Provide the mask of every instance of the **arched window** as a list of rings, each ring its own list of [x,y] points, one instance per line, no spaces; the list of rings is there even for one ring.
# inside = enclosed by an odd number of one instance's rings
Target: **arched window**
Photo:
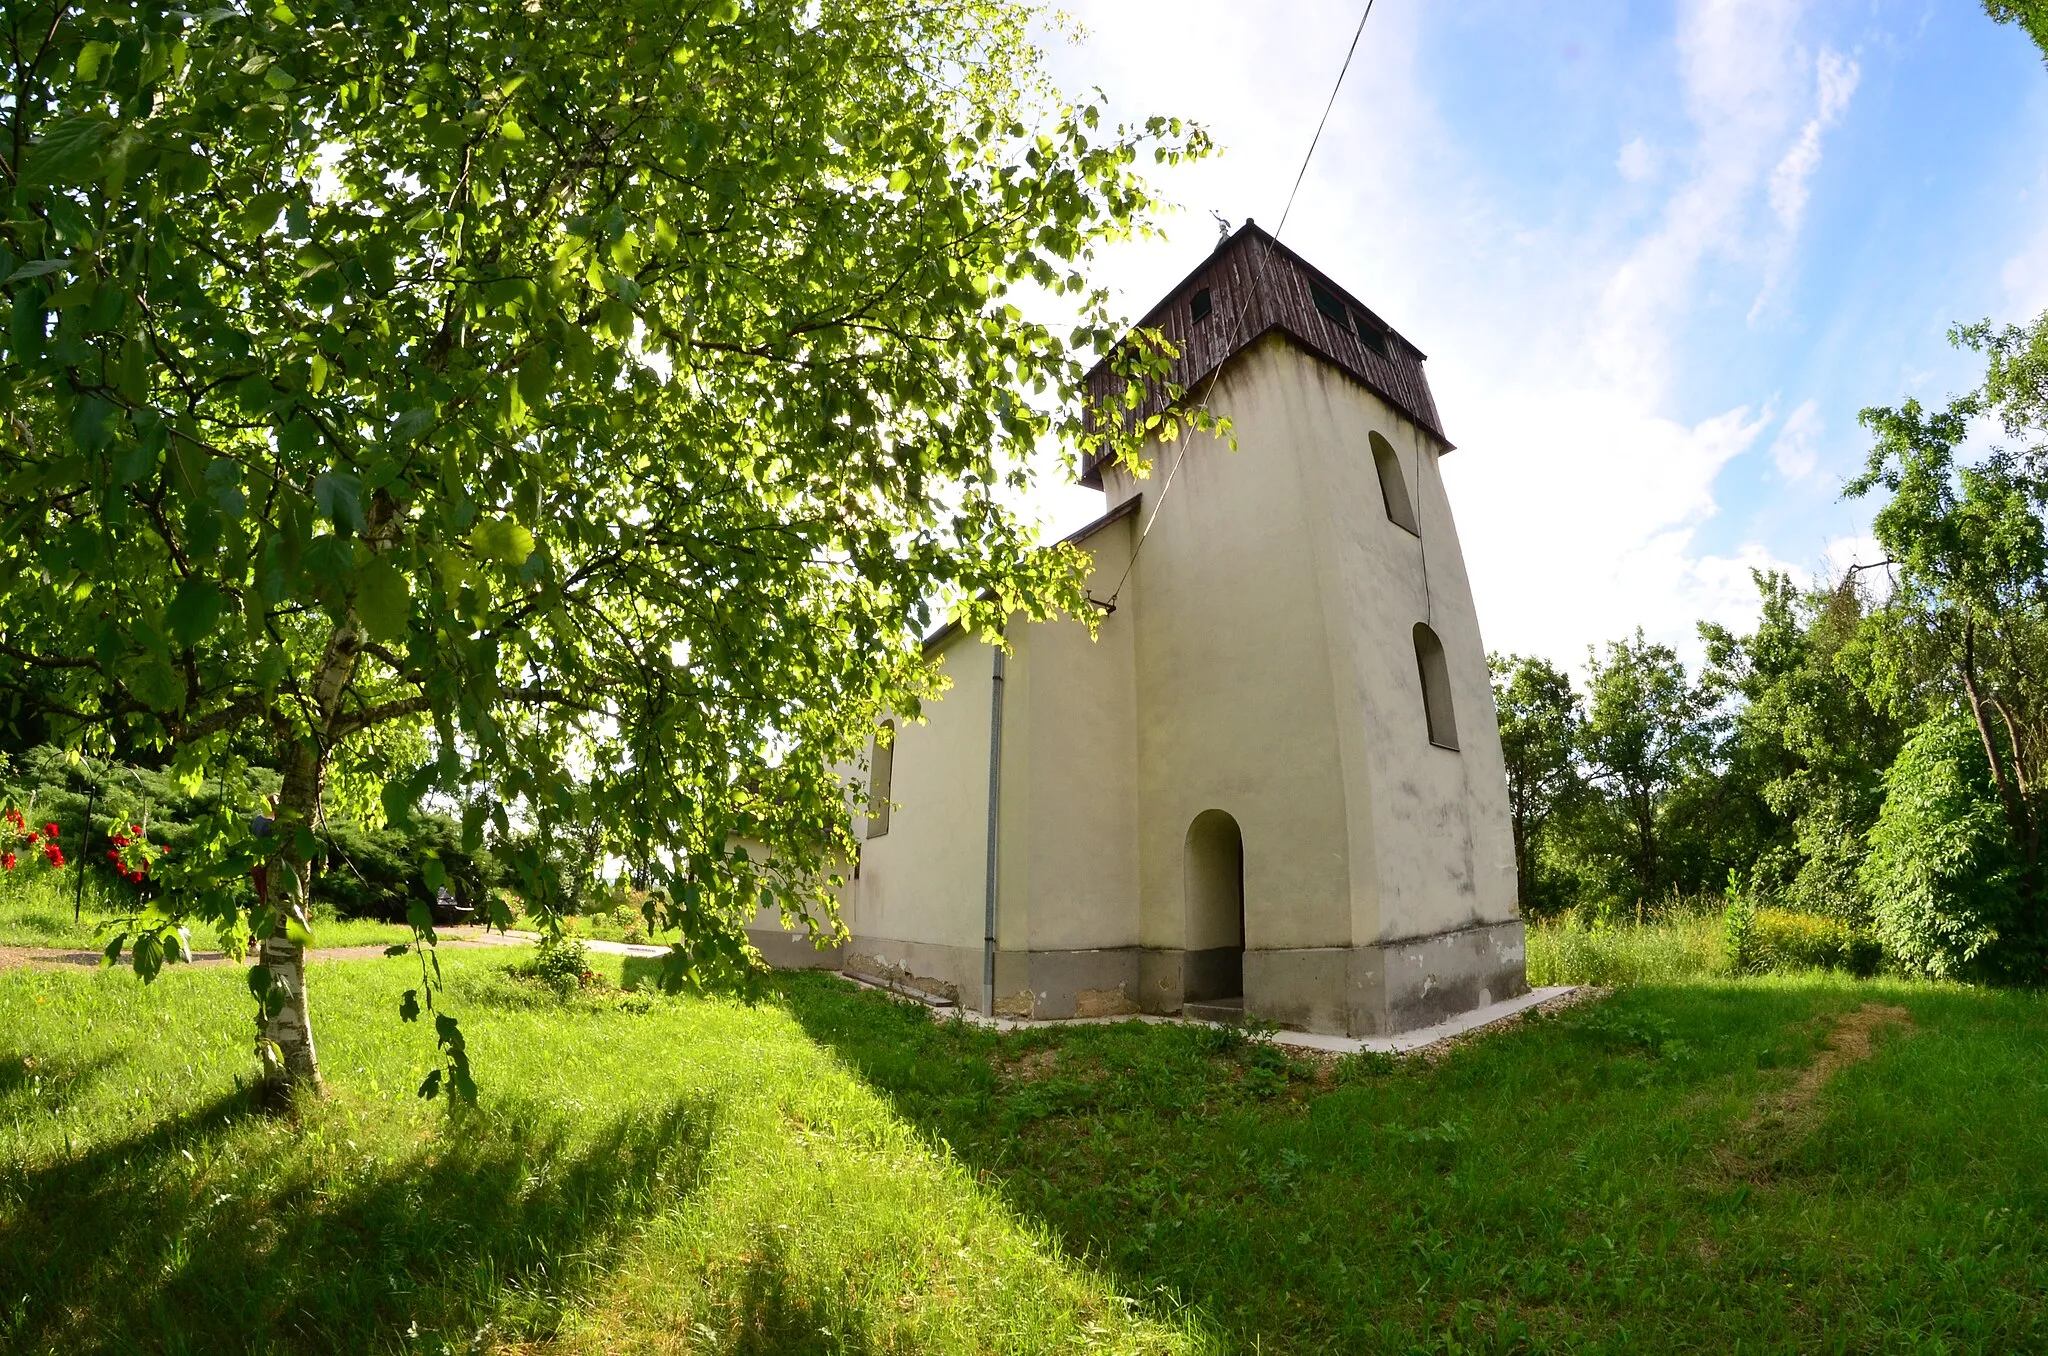
[[[871,839],[886,835],[889,829],[891,788],[893,768],[893,741],[896,728],[893,721],[882,721],[871,752],[866,837]]]
[[[1439,747],[1457,751],[1458,745],[1448,669],[1444,649],[1436,633],[1427,625],[1419,623],[1412,629],[1429,741]]]
[[[1371,432],[1369,440],[1381,487],[1386,513],[1389,520],[1411,533],[1419,535],[1419,527],[1399,459],[1392,445],[1379,432]]]

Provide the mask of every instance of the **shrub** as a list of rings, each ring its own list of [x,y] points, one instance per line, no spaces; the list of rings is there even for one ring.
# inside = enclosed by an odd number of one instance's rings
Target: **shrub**
[[[565,998],[571,996],[584,986],[596,982],[596,977],[589,967],[587,949],[581,941],[573,937],[549,936],[542,939],[532,960],[515,968],[524,977],[538,980]]]
[[[1886,774],[1886,799],[1869,837],[1870,851],[1860,877],[1871,902],[1874,932],[1887,953],[1907,969],[1939,977],[2006,978],[2038,972],[2039,939],[2021,926],[2020,873],[1979,735],[1968,718],[1952,716],[1917,727]]]

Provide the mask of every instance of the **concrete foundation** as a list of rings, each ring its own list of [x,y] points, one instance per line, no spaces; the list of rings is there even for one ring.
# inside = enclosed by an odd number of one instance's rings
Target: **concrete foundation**
[[[995,993],[997,1016],[1043,1020],[1145,1013],[1171,1016],[1186,1003],[1244,993],[1246,1015],[1299,1031],[1356,1037],[1393,1035],[1528,993],[1523,924],[1511,921],[1366,946],[1251,950],[1122,948],[997,952]],[[750,933],[772,963],[792,968],[840,968],[913,987],[979,1010],[982,957],[979,949],[856,936],[842,949],[819,952],[791,934]]]

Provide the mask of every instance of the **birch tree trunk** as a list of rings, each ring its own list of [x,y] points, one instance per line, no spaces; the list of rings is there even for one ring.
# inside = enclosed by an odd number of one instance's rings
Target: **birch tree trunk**
[[[283,1001],[261,1019],[258,1048],[267,1093],[273,1102],[285,1102],[300,1087],[323,1092],[308,1004],[304,944],[290,933],[290,920],[294,912],[303,917],[308,907],[311,867],[299,850],[297,830],[311,825],[313,811],[318,808],[323,759],[303,739],[294,743],[287,758],[274,833],[278,848],[267,869],[272,906],[277,910],[277,921],[268,937],[262,940],[259,963],[268,971],[268,988]]]
[[[301,844],[301,831],[310,831],[318,820],[328,753],[341,729],[343,696],[353,675],[365,639],[361,622],[352,608],[334,628],[310,685],[315,725],[308,731],[291,731],[281,752],[284,773],[274,830],[276,846],[268,870],[277,922],[262,944],[260,963],[267,969],[270,989],[284,999],[262,1019],[258,1049],[267,1088],[274,1099],[285,1100],[299,1088],[323,1091],[307,998],[305,945],[290,933],[294,912],[303,920],[310,907],[311,863]],[[369,506],[365,536],[373,551],[388,550],[396,525],[395,505],[380,493]]]

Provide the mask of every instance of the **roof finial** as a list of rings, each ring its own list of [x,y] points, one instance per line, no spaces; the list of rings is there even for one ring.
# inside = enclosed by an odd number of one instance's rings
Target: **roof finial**
[[[1217,223],[1219,231],[1219,243],[1230,236],[1232,229],[1230,221],[1215,209],[1211,209],[1211,214]]]

